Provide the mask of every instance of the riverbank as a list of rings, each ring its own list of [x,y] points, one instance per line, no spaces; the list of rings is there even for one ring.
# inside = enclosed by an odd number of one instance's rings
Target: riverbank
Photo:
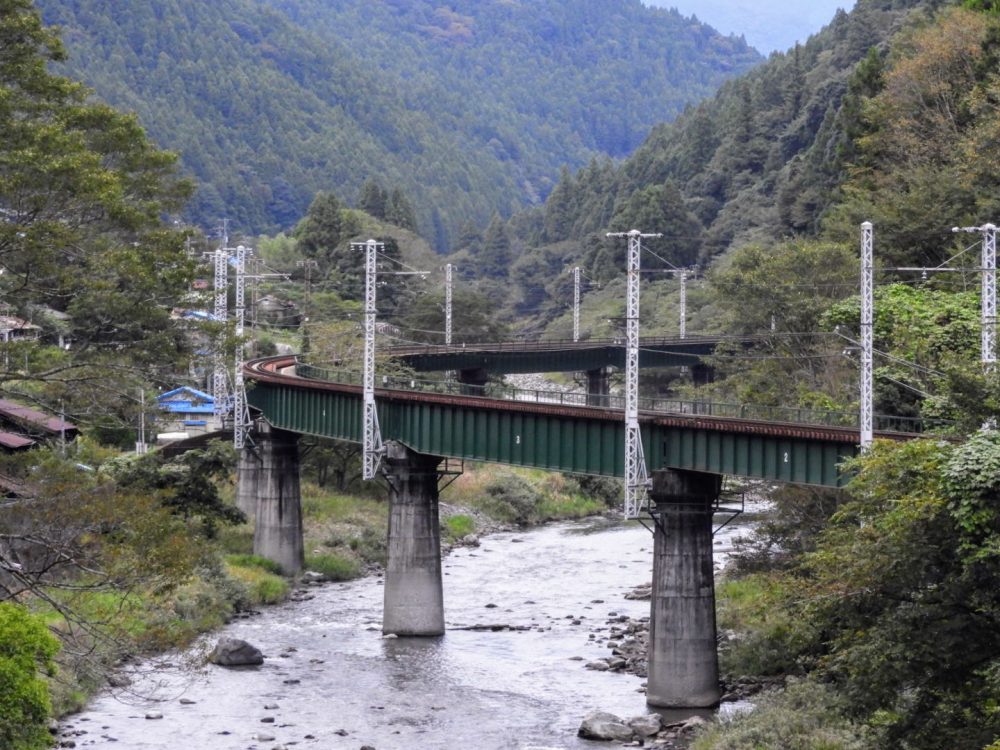
[[[380,573],[385,563],[388,502],[381,496],[332,492],[305,481],[302,501],[307,574],[294,579],[285,577],[274,563],[252,555],[253,523],[220,529],[215,553],[195,578],[170,593],[133,592],[104,617],[104,632],[89,641],[87,653],[80,655],[66,648],[59,658],[59,673],[49,683],[55,715],[78,712],[93,695],[108,685],[124,688],[132,678],[120,666],[133,664],[136,658],[187,646],[201,634],[213,632],[264,607],[311,597],[310,586],[318,580],[345,582]],[[608,496],[612,496],[618,485],[585,478],[578,480],[553,473],[473,465],[443,490],[441,499],[442,555],[457,546],[477,544],[481,536],[506,530],[531,528],[550,521],[578,518],[608,512]],[[94,607],[108,606],[95,598]]]

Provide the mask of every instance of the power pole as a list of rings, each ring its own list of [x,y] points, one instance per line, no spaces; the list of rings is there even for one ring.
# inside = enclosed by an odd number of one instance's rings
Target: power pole
[[[996,324],[997,320],[996,271],[996,225],[988,223],[977,227],[954,227],[952,232],[976,232],[982,234],[982,259],[981,263],[982,275],[981,308],[981,361],[985,372],[993,372],[996,367]]]
[[[640,288],[641,242],[642,238],[659,238],[663,234],[643,234],[638,229],[625,233],[608,233],[607,237],[628,238],[626,319],[626,372],[625,395],[625,477],[624,481],[625,499],[624,514],[626,518],[637,518],[646,505],[648,494],[649,480],[644,458],[640,427],[638,420],[638,378],[640,323]]]
[[[687,271],[680,271],[679,275],[680,285],[679,318],[679,337],[682,339],[686,338],[687,297]]]
[[[228,407],[228,389],[224,347],[225,326],[228,320],[228,250],[224,243],[212,253],[204,253],[205,257],[212,258],[214,265],[214,320],[222,326],[216,340],[212,383],[213,409],[214,416],[221,426]]]
[[[239,451],[245,446],[251,423],[246,396],[243,372],[245,353],[244,332],[245,302],[246,262],[249,249],[241,245],[236,248],[235,334],[236,338],[234,372],[233,414],[234,432],[234,447]]]
[[[451,346],[452,342],[452,328],[453,324],[452,311],[453,270],[453,265],[449,262],[445,267],[445,342],[446,346]]]
[[[580,335],[580,311],[581,289],[581,270],[579,266],[573,268],[574,274],[574,291],[573,324],[573,341],[578,343]]]
[[[370,480],[375,478],[384,452],[384,448],[380,432],[374,394],[375,347],[376,317],[377,252],[384,248],[383,244],[371,239],[364,243],[351,243],[352,250],[365,250],[366,263],[365,305],[364,309],[365,321],[364,368],[363,383],[363,479]]]
[[[861,224],[861,356],[859,424],[860,428],[860,443],[862,450],[869,450],[873,441],[873,293],[874,279],[873,256],[873,224],[867,221]]]

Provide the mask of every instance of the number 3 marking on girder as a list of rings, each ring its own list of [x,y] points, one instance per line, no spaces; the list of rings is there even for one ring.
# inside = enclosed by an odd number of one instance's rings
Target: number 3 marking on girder
[[[521,443],[521,439],[520,435],[516,435],[515,438],[515,444],[519,444],[518,445]]]
[[[784,461],[784,463],[788,463],[789,461],[789,455],[786,451],[783,455]]]

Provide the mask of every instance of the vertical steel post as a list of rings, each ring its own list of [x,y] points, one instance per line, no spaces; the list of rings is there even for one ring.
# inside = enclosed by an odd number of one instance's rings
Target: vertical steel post
[[[245,391],[243,370],[245,355],[245,344],[243,340],[245,329],[245,295],[247,248],[241,244],[237,247],[236,258],[235,329],[234,383],[233,398],[234,446],[237,450],[241,450],[245,445],[250,425],[249,412]]]
[[[679,337],[682,339],[686,338],[687,293],[687,271],[681,271],[679,275],[680,279],[679,324]]]
[[[625,415],[625,448],[624,485],[625,495],[624,514],[626,518],[637,518],[647,505],[649,481],[644,458],[641,434],[638,418],[638,368],[639,364],[641,239],[645,237],[661,237],[661,234],[642,234],[638,229],[625,233],[607,233],[609,237],[628,237],[626,313],[626,350]]]
[[[982,284],[981,359],[985,371],[990,372],[996,368],[996,324],[997,320],[996,295],[996,226],[988,222],[981,228],[983,237],[982,246]]]
[[[873,257],[873,224],[867,221],[861,224],[861,319],[860,323],[861,343],[860,399],[859,420],[861,449],[866,450],[871,446],[873,439],[873,292],[874,280]]]
[[[449,262],[445,267],[445,344],[449,347],[452,343],[452,327],[453,323],[452,312],[452,295],[453,273],[453,265]]]
[[[363,479],[370,480],[375,478],[384,452],[378,421],[374,392],[376,314],[377,252],[385,246],[371,239],[364,243],[352,243],[352,249],[365,251],[366,263],[365,306],[364,310],[365,318],[364,373],[363,380],[363,424],[364,428],[363,459]]]
[[[225,327],[228,322],[228,249],[223,245],[214,252],[214,289],[215,293],[214,312],[215,321],[222,326],[217,339],[214,361],[213,382],[214,415],[221,423],[228,410],[229,401],[227,375],[223,347],[225,332]]]
[[[578,343],[580,335],[580,324],[581,268],[578,266],[574,268],[574,292],[573,315],[573,341]]]

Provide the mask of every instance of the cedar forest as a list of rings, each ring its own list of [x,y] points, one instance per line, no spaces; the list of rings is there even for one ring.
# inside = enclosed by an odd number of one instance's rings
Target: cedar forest
[[[773,491],[773,512],[739,546],[718,591],[725,680],[767,686],[750,713],[715,721],[693,741],[695,750],[750,750],[761,747],[999,750],[1000,734],[1000,380],[979,364],[979,237],[950,230],[998,219],[1000,170],[1000,7],[992,0],[860,0],[807,41],[763,61],[740,40],[635,1],[568,0],[533,3],[270,0],[200,4],[38,0],[0,0],[0,294],[16,313],[74,342],[69,349],[30,341],[3,343],[1,394],[64,412],[83,428],[70,461],[56,449],[2,459],[2,473],[29,488],[34,503],[4,507],[0,526],[0,747],[45,748],[48,716],[80,705],[122,656],[175,646],[220,623],[199,609],[210,600],[229,612],[247,605],[248,575],[220,546],[244,518],[224,498],[234,456],[222,445],[182,456],[127,458],[140,405],[136,394],[195,380],[202,341],[230,330],[171,319],[170,310],[191,304],[190,283],[207,272],[196,252],[215,243],[202,232],[225,214],[266,267],[284,275],[264,289],[297,313],[259,321],[258,353],[286,343],[317,362],[357,358],[361,284],[351,240],[380,237],[390,258],[413,267],[457,266],[456,341],[568,336],[573,266],[585,272],[584,336],[620,335],[625,245],[604,235],[634,228],[663,234],[643,263],[652,272],[689,267],[688,332],[768,335],[752,349],[720,349],[712,360],[715,380],[696,387],[685,372],[643,374],[643,391],[766,405],[857,411],[858,225],[872,220],[876,235],[876,413],[922,418],[932,435],[906,443],[880,442],[848,466],[854,478],[842,493],[788,486]],[[380,291],[380,313],[401,340],[441,341],[443,295],[435,283],[400,277]],[[680,291],[673,275],[651,273],[643,287],[643,330],[664,335],[676,331]],[[29,542],[48,551],[38,569],[13,564],[12,551]],[[332,474],[349,490],[352,454]],[[893,269],[939,266],[957,270],[923,275]]]

